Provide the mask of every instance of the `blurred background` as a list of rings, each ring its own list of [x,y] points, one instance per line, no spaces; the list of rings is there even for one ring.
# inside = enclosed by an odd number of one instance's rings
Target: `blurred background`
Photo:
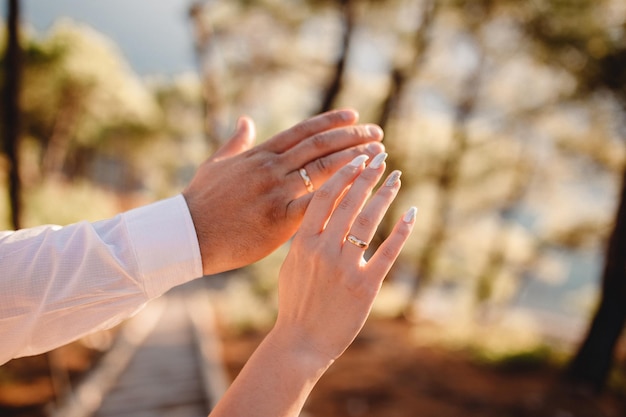
[[[626,87],[626,4],[621,0],[369,0],[266,1],[112,0],[108,2],[8,0],[4,4],[2,35],[2,152],[0,156],[0,230],[100,219],[180,192],[199,164],[227,138],[239,114],[249,114],[257,124],[259,142],[311,115],[337,107],[357,108],[362,120],[384,127],[389,169],[402,169],[402,190],[373,244],[374,248],[406,206],[419,206],[415,231],[380,293],[369,327],[319,385],[305,411],[310,416],[355,415],[451,416],[541,415],[584,416],[623,415],[625,389],[622,330],[626,316],[626,208],[624,200]],[[0,415],[45,415],[108,350],[116,330],[77,344],[70,352],[12,361],[0,368]],[[214,299],[226,352],[236,369],[271,325],[275,313],[276,275],[286,248],[220,282]],[[359,379],[363,365],[379,371]],[[69,383],[53,382],[59,371]]]

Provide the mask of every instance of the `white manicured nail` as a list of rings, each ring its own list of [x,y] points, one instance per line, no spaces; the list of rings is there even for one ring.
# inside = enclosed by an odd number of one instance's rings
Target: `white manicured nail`
[[[406,223],[411,223],[415,218],[417,212],[417,208],[414,206],[407,211],[403,218],[403,221]]]
[[[398,181],[401,176],[402,172],[398,170],[394,170],[389,176],[386,182],[385,181],[385,186],[390,187],[394,186]]]
[[[353,167],[357,167],[361,166],[366,160],[370,158],[366,155],[359,155],[350,162],[349,165]]]
[[[383,152],[381,153],[380,153],[374,157],[369,165],[370,168],[374,169],[378,169],[385,160],[387,158],[388,154],[384,152]]]

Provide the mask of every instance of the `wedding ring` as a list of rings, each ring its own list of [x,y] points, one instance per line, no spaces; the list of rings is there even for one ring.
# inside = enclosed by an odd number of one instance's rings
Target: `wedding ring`
[[[346,240],[349,242],[362,249],[366,249],[369,245],[368,243],[362,240],[351,234],[347,236]]]
[[[315,189],[309,176],[305,168],[300,168],[298,172],[303,181],[306,188],[309,193],[311,193],[315,191]]]

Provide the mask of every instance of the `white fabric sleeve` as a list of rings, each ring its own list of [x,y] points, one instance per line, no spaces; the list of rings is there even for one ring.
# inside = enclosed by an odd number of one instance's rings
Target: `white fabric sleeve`
[[[38,354],[70,342],[91,332],[111,327],[135,313],[149,300],[159,296],[172,287],[202,276],[202,264],[195,229],[183,195],[178,196],[123,213],[111,219],[93,223],[83,222],[67,226],[45,226],[11,232],[0,232],[0,364],[16,357]]]

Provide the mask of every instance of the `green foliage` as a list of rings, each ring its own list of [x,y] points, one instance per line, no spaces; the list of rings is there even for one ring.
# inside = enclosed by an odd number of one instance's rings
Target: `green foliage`
[[[112,193],[100,189],[85,181],[68,184],[53,182],[45,182],[38,186],[30,188],[26,198],[26,204],[25,223],[30,226],[35,226],[45,224],[59,224],[63,225],[85,220],[94,221],[114,216],[119,210],[116,196]]]
[[[606,88],[625,91],[623,87],[626,76],[626,36],[624,29],[623,12],[620,14],[618,3],[610,0],[597,1],[589,0],[551,0],[538,2],[528,2],[525,25],[530,37],[539,48],[541,54],[547,62],[560,65],[575,75],[583,92],[588,93],[597,88]]]
[[[611,371],[607,385],[609,389],[615,392],[619,393],[623,396],[626,396],[626,371],[623,364],[615,366]]]
[[[539,345],[528,349],[516,350],[513,347],[510,351],[502,352],[494,352],[487,350],[483,350],[476,348],[470,350],[475,359],[482,363],[490,365],[507,372],[520,372],[543,368],[554,365],[554,349],[546,345]]]
[[[87,26],[64,20],[56,23],[44,37],[25,32],[23,38],[24,60],[23,87],[21,93],[22,117],[22,129],[26,137],[33,138],[40,144],[43,174],[54,174],[62,171],[68,160],[80,158],[87,152],[93,153],[114,149],[123,143],[126,149],[139,148],[145,138],[152,137],[163,129],[161,109],[145,85],[131,70],[115,45],[103,36]]]
[[[31,80],[27,77],[24,103],[37,102],[35,95],[41,91],[41,82],[50,85],[54,89],[49,100],[40,100],[56,104],[59,111],[64,110],[79,112],[73,129],[76,142],[87,145],[100,143],[107,138],[106,131],[115,130],[115,126],[132,126],[147,129],[158,127],[158,108],[151,95],[126,64],[119,51],[110,41],[88,27],[79,25],[68,21],[61,21],[53,27],[44,42],[44,47],[57,52],[59,59],[51,75],[49,66],[41,67],[35,66],[34,82],[41,81],[30,90],[29,85]],[[48,74],[46,78],[36,77],[44,71]]]

